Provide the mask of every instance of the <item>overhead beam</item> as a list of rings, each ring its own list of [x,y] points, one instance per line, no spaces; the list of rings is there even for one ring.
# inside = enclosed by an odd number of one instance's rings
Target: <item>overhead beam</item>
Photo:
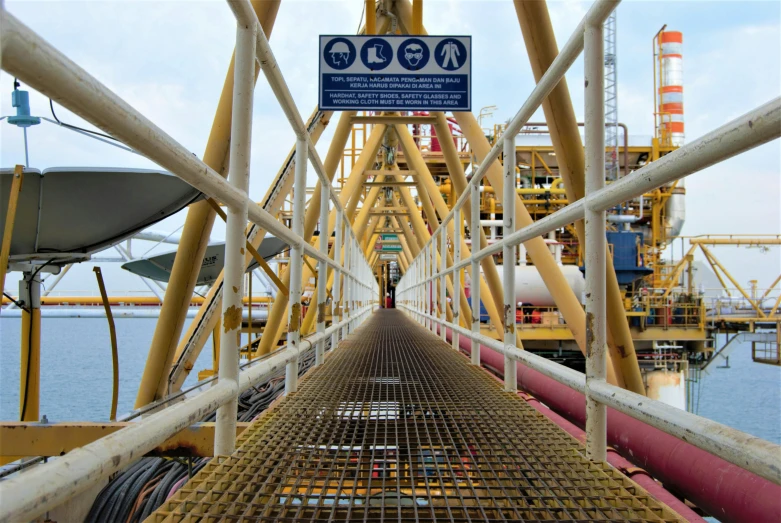
[[[382,176],[387,174],[387,170],[364,170],[364,176],[369,177]],[[417,176],[417,171],[411,170],[398,170],[393,172],[396,174],[404,177],[407,176]]]
[[[352,118],[353,124],[370,124],[383,123],[388,125],[397,124],[409,124],[428,125],[433,124],[435,120],[433,116],[412,116],[390,115],[374,115],[372,116],[356,116]]]

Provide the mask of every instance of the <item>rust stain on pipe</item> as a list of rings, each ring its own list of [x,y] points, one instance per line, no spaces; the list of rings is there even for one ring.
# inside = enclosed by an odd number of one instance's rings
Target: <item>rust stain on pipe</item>
[[[228,308],[224,313],[223,317],[223,321],[224,333],[227,333],[232,330],[237,329],[240,325],[242,317],[242,310],[234,305]]]

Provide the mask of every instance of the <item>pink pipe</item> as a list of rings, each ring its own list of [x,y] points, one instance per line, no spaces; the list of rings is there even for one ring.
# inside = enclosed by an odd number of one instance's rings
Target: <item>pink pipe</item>
[[[781,487],[769,481],[649,425],[609,408],[608,413],[608,444],[623,456],[646,470],[666,486],[678,492],[709,514],[723,522],[781,522]],[[518,363],[518,385],[533,395],[554,411],[579,427],[585,426],[585,396],[530,368]],[[481,363],[501,371],[504,367],[504,356],[481,344]],[[460,348],[471,354],[471,340],[460,335]],[[451,334],[449,328],[446,333],[449,339]]]

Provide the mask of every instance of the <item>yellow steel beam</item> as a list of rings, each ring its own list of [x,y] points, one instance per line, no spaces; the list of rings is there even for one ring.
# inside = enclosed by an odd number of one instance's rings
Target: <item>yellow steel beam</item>
[[[365,0],[365,35],[372,35],[376,34],[375,0]]]
[[[262,269],[278,288],[283,295],[288,296],[289,292],[287,287],[274,272],[250,241],[246,241],[245,245],[251,256],[259,265]],[[227,216],[225,212],[213,198],[209,198],[206,200],[224,222],[227,222]]]
[[[583,146],[566,80],[563,78],[543,102],[543,108],[561,176],[570,203],[583,198],[585,194],[585,160]],[[607,316],[608,320],[608,346],[617,379],[624,382],[627,389],[645,396],[645,388],[634,349],[634,345],[626,316],[623,298],[615,273],[612,258],[608,255],[606,271]],[[515,9],[536,81],[540,80],[559,53],[546,2],[534,2],[526,0],[514,0]],[[584,221],[574,223],[582,251],[585,246],[585,236]]]
[[[385,132],[385,125],[379,124],[374,127],[363,149],[339,195],[340,200],[345,208],[344,222],[349,224],[353,218],[362,193],[363,172],[367,166],[373,164]],[[276,334],[276,339],[267,341],[263,339],[269,337],[269,331],[264,332],[259,349],[261,354],[265,354],[273,341],[274,345],[284,332],[284,325],[280,325]],[[309,332],[310,327],[314,324],[316,306],[308,309],[301,327],[301,332],[305,334]],[[332,210],[329,217],[329,230],[334,230],[336,217],[336,211]],[[311,275],[306,268],[303,272],[303,281],[307,282]],[[344,154],[344,144],[338,152],[339,158]],[[314,246],[319,245],[319,238],[315,238]],[[329,251],[329,256],[333,257],[333,247]],[[319,205],[315,216],[319,216]],[[354,229],[360,231],[360,226]]]
[[[416,182],[408,181],[386,181],[384,182],[365,182],[363,186],[368,188],[375,187],[414,187],[418,184]]]
[[[494,325],[501,325],[502,318],[498,311],[503,310],[503,287],[493,256],[483,258],[480,262],[483,275],[479,282],[481,301],[485,304]],[[467,187],[467,180],[444,113],[436,113],[437,120],[435,127],[442,149],[456,198],[460,197]],[[473,224],[470,210],[471,198],[468,197],[462,210],[462,217],[469,226],[472,233],[473,248],[475,240],[479,238],[479,250],[488,247],[487,239],[480,224]],[[471,248],[464,243],[462,247],[462,253],[471,253]],[[493,316],[490,310],[491,306],[498,317]],[[501,340],[503,336],[503,332],[496,331]],[[484,186],[485,190],[490,187]]]
[[[39,423],[3,422],[0,425],[0,465],[25,457],[38,456],[60,456],[77,448],[84,446],[121,429],[135,424],[130,422],[93,423],[89,422]],[[194,457],[213,456],[214,422],[195,424],[170,437],[149,454],[160,456],[190,456]],[[237,425],[237,436],[251,424],[240,421]]]
[[[192,204],[189,208],[169,280],[160,314],[144,369],[135,404],[137,409],[155,400],[165,393],[169,370],[176,353],[177,345],[182,332],[189,301],[192,296],[216,215],[207,202],[202,201]],[[229,148],[232,111],[235,56],[232,56],[203,158],[204,163],[222,175],[227,175],[226,160]],[[252,4],[265,33],[270,39],[279,6],[280,0],[259,1],[254,0]],[[255,79],[259,72],[256,68]]]
[[[665,298],[671,293],[672,289],[676,286],[678,279],[684,268],[687,264],[690,265],[693,260],[692,254],[696,248],[696,246],[692,246],[675,267],[672,274],[666,279],[662,287],[665,291],[662,297]]]
[[[406,124],[429,125],[434,123],[434,116],[404,116],[396,114],[392,114],[390,115],[356,116],[352,118],[353,123],[358,124],[370,124],[383,123],[388,125],[399,124]]]
[[[196,317],[190,324],[189,328],[176,350],[175,360],[178,366],[185,370],[177,374],[176,380],[170,384],[171,390],[178,391],[201,351],[205,342],[205,336],[196,339],[196,345],[184,355],[190,340],[206,315],[206,308],[201,308]],[[268,202],[268,211],[273,214],[278,211],[286,195],[290,192],[293,182],[292,170],[288,170],[285,164],[279,171],[275,182],[270,187],[264,201]],[[316,121],[316,125],[310,133],[310,137],[313,143],[317,143],[323,131],[328,124],[333,113],[328,111],[320,113],[319,109],[315,108],[308,122]],[[341,113],[340,121],[332,139],[332,148],[334,143],[339,141],[341,117],[349,118],[352,113]],[[222,274],[219,279],[212,286],[206,298],[213,299],[222,281]],[[260,0],[253,0],[253,6],[259,10],[258,4],[268,4],[262,7],[269,7],[278,6],[279,0],[275,0],[265,3]],[[282,330],[286,325],[286,319],[285,310],[279,311],[276,320]],[[256,235],[252,245],[257,247],[263,239],[265,232],[261,230]],[[207,328],[213,328],[219,314],[212,314],[207,320]],[[382,17],[381,32],[388,26],[389,20],[383,13]],[[324,162],[324,166],[329,173],[331,149],[329,149],[329,153]],[[277,183],[285,172],[291,174],[285,178],[281,186]],[[344,145],[342,145],[342,149],[335,161],[338,164],[342,156]],[[232,69],[229,73],[231,81],[229,92],[232,93]],[[296,148],[292,148],[287,158],[292,158]],[[248,252],[245,261],[247,264],[251,258]],[[316,205],[319,211],[319,198],[315,198]],[[230,124],[230,119],[225,124],[229,132]],[[305,217],[305,233],[309,221]],[[230,115],[230,105],[228,105],[227,112],[229,119]],[[272,347],[269,340],[267,351]],[[287,301],[283,294],[280,298]],[[269,313],[269,323],[272,318]],[[336,167],[332,170],[335,174]],[[344,124],[349,126],[348,121]],[[259,16],[260,21],[264,20]]]
[[[8,265],[12,236],[15,222],[17,205],[23,182],[23,172],[24,166],[20,165],[16,165],[14,169],[13,178],[10,191],[1,247],[0,248],[0,291],[4,290],[4,286]]]
[[[585,313],[542,238],[536,238],[525,243],[529,255],[532,259],[574,335],[580,349],[585,355]],[[486,156],[491,148],[474,115],[470,112],[454,112],[454,116],[478,161]],[[497,160],[488,168],[487,178],[497,191],[497,197],[501,199],[503,192],[503,169]],[[516,223],[519,228],[530,225],[534,222],[519,198],[516,207]],[[396,12],[402,22],[406,24],[411,20],[410,5],[408,0],[398,0],[395,4]],[[608,366],[607,382],[624,387],[623,379],[618,380],[612,361]]]
[[[411,34],[418,35],[423,34],[423,0],[412,0],[412,17]]]
[[[699,246],[708,258],[717,266],[722,270],[724,274],[749,303],[759,316],[759,318],[767,318],[761,307],[759,307],[755,300],[751,298],[748,294],[729,272],[724,267],[706,246],[701,243]]]
[[[724,245],[747,246],[770,245],[781,245],[781,236],[765,237],[751,237],[733,236],[735,237],[724,238],[700,237],[689,238],[689,243],[692,245]]]
[[[366,177],[383,176],[388,172],[385,170],[374,170],[368,169],[363,172]],[[394,172],[399,176],[405,177],[408,176],[417,176],[417,171],[411,170],[395,170]]]

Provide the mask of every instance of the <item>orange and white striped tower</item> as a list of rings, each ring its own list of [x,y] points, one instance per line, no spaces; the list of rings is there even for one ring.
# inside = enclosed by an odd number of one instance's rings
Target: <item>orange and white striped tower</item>
[[[659,71],[658,104],[657,110],[659,115],[658,119],[659,133],[663,144],[681,147],[684,143],[683,78],[682,33],[677,31],[664,31],[659,34],[659,59],[658,63]]]

